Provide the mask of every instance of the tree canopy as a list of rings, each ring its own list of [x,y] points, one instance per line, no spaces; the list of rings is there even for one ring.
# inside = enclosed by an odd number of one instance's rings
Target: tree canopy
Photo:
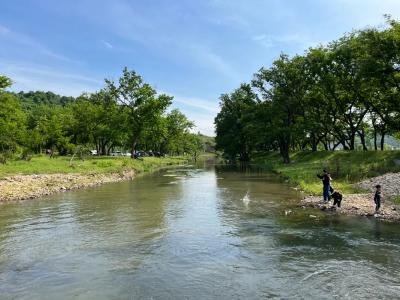
[[[13,83],[8,77],[0,76],[0,159],[2,163],[8,158],[26,153],[41,153],[45,150],[62,155],[75,153],[79,149],[96,149],[98,155],[108,155],[116,149],[121,150],[129,149],[133,158],[137,150],[163,154],[191,154],[195,155],[204,148],[199,135],[189,132],[195,126],[186,116],[177,109],[169,110],[173,97],[163,94],[158,94],[154,88],[148,84],[135,72],[124,68],[121,77],[117,82],[106,80],[104,88],[93,93],[83,94],[76,98],[57,95],[51,92],[35,91],[14,93],[5,90]]]
[[[251,84],[243,84],[231,93],[223,94],[220,98],[221,110],[215,119],[217,148],[223,150],[229,157],[247,160],[252,153],[259,151],[279,150],[285,163],[290,163],[290,150],[333,150],[338,149],[357,150],[357,144],[364,150],[385,148],[385,138],[389,135],[397,135],[400,129],[400,23],[389,18],[385,29],[370,28],[350,33],[326,45],[308,49],[303,55],[290,56],[283,54],[268,67],[263,67],[255,74]]]

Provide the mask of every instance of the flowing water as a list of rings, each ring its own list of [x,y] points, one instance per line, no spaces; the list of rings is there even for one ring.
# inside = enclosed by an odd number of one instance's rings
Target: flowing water
[[[105,185],[89,189],[69,192],[34,200],[0,206],[0,299],[271,299],[360,299],[370,298],[389,299],[400,298],[400,225],[383,223],[376,220],[323,214],[296,206],[299,193],[274,175],[251,169],[206,165],[200,168],[192,167],[164,171],[138,178],[133,181]]]

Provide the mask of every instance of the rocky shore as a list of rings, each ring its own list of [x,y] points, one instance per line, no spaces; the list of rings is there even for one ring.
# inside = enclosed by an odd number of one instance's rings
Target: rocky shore
[[[383,202],[379,213],[375,215],[375,205],[373,199],[373,194],[348,194],[344,195],[342,203],[341,208],[332,208],[332,201],[329,203],[324,203],[321,197],[311,196],[306,198],[301,201],[302,205],[319,209],[327,212],[358,216],[369,217],[374,217],[376,218],[394,221],[400,221],[400,208],[387,200]]]
[[[51,174],[29,175],[17,175],[4,178],[0,180],[0,203],[4,202],[15,201],[30,199],[65,191],[99,185],[100,184],[116,182],[133,179],[135,176],[135,170],[125,170],[124,172],[118,173],[96,174],[98,173],[88,174]]]
[[[392,197],[400,195],[400,173],[387,173],[387,174],[369,179],[356,184],[355,186],[366,191],[366,193],[360,194],[349,194],[343,195],[343,199],[341,208],[332,208],[333,199],[328,203],[324,203],[321,196],[318,197],[314,196],[310,196],[303,199],[301,203],[305,206],[317,208],[324,211],[350,215],[354,215],[366,217],[373,217],[386,220],[395,221],[400,221],[400,206],[390,202]],[[378,184],[382,185],[383,197],[382,206],[379,213],[375,215],[375,205],[373,200],[375,187]]]

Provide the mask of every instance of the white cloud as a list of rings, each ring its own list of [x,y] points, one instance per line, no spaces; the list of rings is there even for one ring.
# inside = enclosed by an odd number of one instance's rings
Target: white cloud
[[[219,111],[218,106],[218,104],[214,103],[211,101],[209,101],[197,98],[180,96],[174,96],[174,97],[173,101],[177,103],[183,104],[191,107],[205,111],[211,113],[216,113]]]
[[[36,40],[26,35],[12,30],[0,24],[0,41],[5,39],[8,43],[11,42],[17,45],[21,45],[29,48],[30,52],[36,52],[43,55],[47,56],[47,57],[62,61],[72,63],[79,63],[79,62],[57,53],[53,51],[46,47]]]
[[[190,120],[194,122],[196,127],[191,131],[196,132],[200,132],[203,134],[210,136],[215,136],[214,120],[215,116],[212,114],[205,114],[198,112],[194,112],[190,110],[180,109],[187,117]]]
[[[103,5],[95,15],[90,6],[86,7],[80,13],[97,24],[105,27],[115,35],[131,42],[139,44],[155,52],[159,51],[164,57],[175,60],[179,62],[185,61],[189,64],[197,67],[215,71],[219,76],[223,76],[231,80],[238,81],[242,78],[241,74],[234,68],[233,64],[216,51],[212,46],[208,45],[208,40],[202,40],[197,36],[190,35],[184,30],[177,30],[176,25],[168,18],[156,11],[152,13],[153,18],[149,18],[144,14],[140,14],[133,4],[126,1],[116,0]],[[103,40],[102,43],[109,48],[114,46]],[[237,22],[236,18],[232,17],[230,21]]]
[[[99,89],[102,85],[102,81],[94,78],[73,73],[61,72],[55,69],[46,66],[26,63],[27,64],[4,62],[0,61],[0,67],[3,74],[11,78],[14,82],[12,89],[16,91],[23,90],[27,91],[30,90],[39,90],[50,91],[64,95],[73,96],[77,96],[85,92],[91,92]]]
[[[162,91],[161,93],[169,94],[174,96],[173,100],[172,109],[177,108],[183,113],[187,116],[187,118],[195,123],[195,128],[191,131],[196,132],[199,131],[204,134],[210,136],[215,136],[214,119],[219,110],[219,104],[214,101],[210,100],[193,97],[184,96],[166,92]]]
[[[290,45],[295,45],[300,47],[304,49],[323,43],[322,41],[316,41],[311,38],[307,35],[295,34],[289,34],[275,35],[262,34],[258,35],[254,35],[251,39],[255,42],[261,45],[266,48],[277,47],[281,48]]]
[[[240,82],[243,77],[240,73],[235,67],[220,55],[216,53],[211,49],[203,45],[198,44],[194,43],[182,43],[182,42],[176,45],[180,49],[180,53],[181,53],[187,57],[192,61],[196,61],[198,67],[203,67],[212,70],[225,77],[236,82]]]
[[[101,41],[105,47],[109,48],[110,49],[114,48],[112,47],[114,46],[110,43],[104,40],[101,40]]]

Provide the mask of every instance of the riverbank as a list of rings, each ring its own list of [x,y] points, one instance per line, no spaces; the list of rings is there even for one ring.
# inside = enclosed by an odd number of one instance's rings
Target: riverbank
[[[340,208],[332,207],[332,199],[328,204],[323,202],[321,196],[309,196],[301,200],[301,205],[316,208],[327,212],[366,217],[374,217],[380,219],[392,221],[400,221],[400,207],[396,205],[389,200],[385,200],[382,204],[381,208],[378,214],[374,214],[375,206],[373,199],[375,194],[371,193],[365,194],[348,194],[344,195],[342,203]]]
[[[269,170],[277,173],[290,182],[298,186],[305,196],[300,205],[308,206],[332,212],[329,205],[322,203],[321,194],[322,190],[321,183],[316,174],[321,173],[322,169],[327,169],[333,177],[332,186],[344,195],[342,206],[337,212],[350,215],[369,216],[374,216],[373,190],[376,184],[382,184],[385,202],[381,211],[376,217],[383,219],[400,221],[398,201],[400,193],[400,151],[370,151],[366,152],[344,151],[323,151],[319,152],[299,152],[292,155],[290,164],[286,165],[282,163],[279,153],[268,153],[255,157],[254,162],[263,165]]]
[[[70,162],[70,159],[66,157],[48,158],[49,157],[38,156],[29,161],[13,161],[5,165],[0,165],[0,202],[16,201],[36,198],[42,196],[70,190],[94,186],[100,184],[116,182],[133,179],[137,174],[154,171],[163,167],[182,164],[188,161],[184,158],[180,157],[158,158],[151,157],[140,160],[133,160],[129,158],[115,157],[117,158],[103,158],[91,157],[87,159]]]
[[[334,211],[349,215],[355,215],[367,217],[374,217],[387,220],[396,221],[400,221],[400,207],[397,198],[400,194],[400,173],[388,173],[381,176],[370,178],[355,184],[357,188],[367,191],[369,193],[351,194],[345,194],[340,209],[331,208],[332,201],[328,204],[323,203],[321,196],[309,196],[302,200],[302,204],[308,206],[328,211]],[[375,206],[373,199],[374,197],[375,186],[379,184],[383,186],[383,202],[379,214],[374,214]]]
[[[277,173],[292,183],[297,185],[305,193],[311,195],[319,195],[321,192],[321,181],[317,178],[316,174],[321,174],[323,169],[327,169],[330,172],[333,179],[332,185],[338,190],[345,194],[362,193],[363,189],[355,184],[369,178],[380,176],[384,174],[400,172],[400,151],[320,151],[316,152],[306,151],[296,152],[291,155],[291,164],[283,164],[280,154],[276,152],[269,152],[255,156],[253,162],[264,166],[269,170]]]

